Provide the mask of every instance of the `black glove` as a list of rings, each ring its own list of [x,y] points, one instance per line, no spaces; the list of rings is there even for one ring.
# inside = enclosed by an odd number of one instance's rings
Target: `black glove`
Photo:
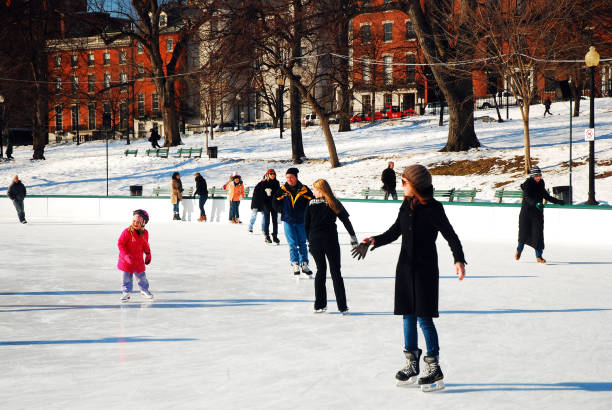
[[[367,243],[360,243],[360,244],[352,249],[351,253],[353,257],[353,258],[357,258],[359,260],[364,259],[370,245]]]

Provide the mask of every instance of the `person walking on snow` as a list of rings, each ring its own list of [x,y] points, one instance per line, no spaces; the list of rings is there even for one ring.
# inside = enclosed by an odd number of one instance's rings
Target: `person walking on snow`
[[[19,220],[22,224],[26,224],[27,222],[25,218],[24,205],[24,200],[26,196],[26,189],[22,182],[19,179],[18,175],[15,175],[12,182],[7,191],[7,195],[12,201],[17,213]]]
[[[201,222],[207,220],[206,215],[204,208],[204,205],[208,198],[208,193],[206,180],[203,177],[199,172],[194,173],[195,178],[196,188],[194,195],[199,195],[199,203],[198,203],[200,211],[200,216],[197,220]]]
[[[551,103],[551,101],[549,97],[546,97],[546,98],[543,103],[543,104],[545,107],[544,117],[545,117],[547,113],[552,116],[553,115],[550,111]]]
[[[161,147],[158,142],[161,138],[161,137],[157,131],[156,129],[152,128],[150,130],[150,134],[151,134],[148,140],[151,144],[153,149],[157,148],[161,148]]]
[[[388,167],[383,171],[381,176],[381,180],[383,184],[382,189],[385,191],[384,200],[388,199],[389,195],[391,195],[393,200],[398,200],[396,189],[396,175],[394,169],[394,162],[389,162]]]
[[[326,180],[319,179],[312,184],[312,190],[315,198],[310,201],[305,214],[305,231],[308,239],[310,252],[314,258],[317,270],[315,277],[315,296],[314,313],[324,313],[327,309],[326,276],[326,257],[329,264],[338,310],[344,315],[349,313],[343,279],[340,270],[340,263],[341,257],[336,224],[336,219],[340,219],[351,237],[351,246],[356,247],[358,243],[353,227],[349,219],[349,215],[341,203],[336,199],[331,188]]]
[[[545,183],[542,177],[541,171],[538,166],[533,166],[530,173],[530,177],[520,186],[523,192],[523,199],[519,216],[519,224],[518,245],[515,254],[515,260],[519,260],[521,256],[525,243],[535,249],[537,263],[547,263],[543,257],[544,241],[544,217],[543,210],[544,206],[543,201],[545,199],[550,202],[563,205],[563,201],[553,197],[546,191]]]
[[[119,253],[118,262],[118,268],[123,274],[122,291],[121,302],[126,302],[130,300],[130,295],[133,285],[133,275],[136,275],[141,293],[146,299],[153,300],[153,295],[149,289],[149,283],[145,271],[145,266],[151,262],[151,252],[148,240],[149,236],[145,226],[149,220],[149,216],[147,212],[141,209],[133,211],[133,217],[132,224],[121,233],[118,242]],[[143,254],[146,256],[143,262]]]
[[[258,184],[263,191],[264,194],[262,204],[263,202],[264,226],[265,242],[269,243],[273,242],[277,245],[281,244],[278,238],[278,215],[273,205],[273,194],[277,192],[280,188],[280,184],[276,178],[276,173],[274,169],[269,169],[266,173],[265,180]],[[270,220],[272,223],[272,237],[270,241],[270,230],[269,232]]]
[[[439,346],[438,335],[432,318],[438,318],[439,273],[436,240],[439,231],[448,243],[453,254],[456,273],[461,281],[465,275],[465,260],[461,243],[445,214],[442,204],[433,198],[432,176],[423,165],[407,166],[402,175],[402,181],[404,197],[396,222],[384,233],[373,237],[365,238],[359,246],[353,250],[353,256],[364,257],[369,245],[373,245],[372,249],[391,243],[401,236],[402,240],[396,271],[394,315],[403,315],[405,367],[396,374],[397,385],[415,383],[419,374],[419,363],[422,350],[418,348],[417,321],[420,325],[428,349],[424,360],[427,369],[425,375],[417,380],[423,391],[430,391],[444,388],[443,375],[439,363]]]
[[[182,194],[183,190],[182,183],[179,172],[175,172],[172,174],[171,189],[171,202],[173,205],[173,211],[174,213],[173,220],[181,220],[179,209],[179,204],[182,200]]]
[[[300,270],[311,278],[312,272],[308,265],[308,252],[306,242],[306,238],[304,217],[306,208],[313,195],[309,188],[301,183],[297,177],[299,169],[291,167],[286,172],[286,181],[274,195],[274,206],[277,212],[280,212],[285,234],[289,247],[291,265],[295,276],[300,276]]]

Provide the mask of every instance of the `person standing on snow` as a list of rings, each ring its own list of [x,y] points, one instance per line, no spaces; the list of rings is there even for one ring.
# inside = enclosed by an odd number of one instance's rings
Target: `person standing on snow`
[[[150,300],[154,298],[149,289],[149,283],[145,271],[145,266],[151,262],[151,252],[148,240],[149,236],[145,226],[149,219],[148,213],[141,209],[133,211],[133,217],[132,224],[121,233],[118,242],[119,253],[118,262],[118,269],[122,271],[123,275],[121,302],[126,302],[130,300],[130,295],[133,285],[133,275],[136,275],[141,292],[141,295]],[[143,253],[145,258],[143,263]]]
[[[204,208],[204,205],[208,198],[208,193],[206,180],[203,177],[199,172],[194,173],[195,178],[196,188],[194,195],[199,195],[199,203],[198,203],[200,211],[200,216],[197,220],[201,222],[207,220],[206,215]]]
[[[228,192],[228,196],[227,197],[230,202],[230,207],[229,218],[232,223],[236,224],[240,224],[239,215],[239,208],[241,199],[245,198],[245,193],[243,181],[238,173],[234,173],[231,181],[226,184]]]
[[[173,205],[173,211],[174,213],[173,220],[181,220],[179,209],[179,204],[182,200],[182,194],[183,190],[182,183],[179,172],[175,172],[172,174],[171,189],[171,202]]]
[[[545,117],[547,113],[552,116],[553,115],[550,111],[551,103],[551,101],[549,97],[546,97],[546,98],[543,103],[543,104],[545,107],[544,117]]]
[[[396,271],[394,315],[403,315],[404,337],[404,353],[406,360],[406,367],[396,373],[396,380],[398,385],[415,383],[419,374],[419,362],[422,350],[418,348],[417,321],[422,329],[428,352],[424,358],[427,369],[426,375],[417,380],[423,391],[430,391],[444,388],[443,375],[439,363],[439,346],[438,335],[432,318],[438,318],[439,274],[436,240],[439,231],[451,247],[456,271],[460,281],[465,277],[465,260],[461,243],[448,220],[441,203],[433,198],[432,176],[423,165],[407,166],[402,175],[402,181],[404,197],[396,222],[384,233],[377,236],[365,238],[359,246],[353,250],[353,255],[360,259],[364,257],[370,244],[372,249],[391,243],[401,236],[402,240]]]
[[[307,249],[304,217],[306,208],[313,195],[309,188],[301,183],[297,177],[299,169],[291,167],[286,172],[286,182],[274,195],[274,206],[277,212],[280,212],[285,234],[289,247],[291,265],[295,276],[300,276],[300,270],[311,278],[312,272],[308,265],[308,249]]]
[[[254,187],[252,196],[251,201],[251,208],[252,212],[248,228],[248,230],[251,234],[253,231],[253,227],[256,221],[257,216],[260,212],[262,214],[261,229],[263,233],[265,229],[265,216],[263,212],[263,202],[265,195],[262,184],[266,179],[267,173],[260,182]],[[271,243],[271,241],[266,241],[267,243]]]
[[[278,238],[278,215],[273,205],[273,194],[277,192],[280,188],[280,184],[276,178],[276,173],[274,169],[269,169],[266,173],[264,181],[260,182],[261,188],[264,192],[263,201],[264,224],[265,242],[269,243],[273,242],[277,245],[281,244]],[[270,220],[272,223],[272,237],[270,241],[270,230],[269,232]]]
[[[383,171],[381,176],[381,180],[383,184],[382,188],[385,192],[384,199],[385,200],[389,199],[388,198],[390,194],[393,200],[398,200],[396,189],[396,175],[394,169],[394,162],[389,162],[388,167]]]
[[[523,199],[519,216],[519,226],[518,245],[515,254],[515,260],[519,260],[525,244],[529,245],[535,249],[537,263],[546,263],[546,260],[542,257],[544,246],[544,219],[543,210],[544,206],[543,201],[545,199],[556,204],[563,204],[563,201],[553,197],[546,191],[545,184],[539,166],[533,166],[530,173],[530,177],[520,186],[523,192]]]
[[[351,246],[356,247],[358,243],[353,227],[349,219],[349,214],[335,196],[327,181],[323,179],[319,179],[313,183],[312,190],[315,198],[310,201],[305,214],[305,229],[310,247],[310,252],[315,260],[317,269],[315,277],[315,296],[314,313],[324,313],[327,309],[326,274],[326,257],[329,264],[338,309],[344,316],[349,313],[343,279],[340,270],[341,255],[336,224],[336,219],[340,219],[351,237]]]
[[[150,134],[151,134],[148,140],[151,144],[153,149],[160,148],[161,148],[158,142],[161,138],[161,137],[157,131],[156,129],[152,128],[150,130]]]
[[[24,200],[26,196],[26,189],[22,182],[19,179],[18,175],[15,175],[12,182],[7,191],[7,195],[13,203],[18,215],[19,220],[22,224],[26,224],[27,222],[25,218],[24,205]]]

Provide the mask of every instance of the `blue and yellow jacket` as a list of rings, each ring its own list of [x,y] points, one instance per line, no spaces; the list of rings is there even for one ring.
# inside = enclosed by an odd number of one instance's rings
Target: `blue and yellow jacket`
[[[305,212],[308,206],[309,202],[313,197],[313,195],[309,188],[299,182],[297,186],[294,190],[286,183],[276,192],[274,204],[275,209],[282,214],[281,219],[283,221],[292,224],[304,223]],[[291,191],[297,192],[294,196]]]

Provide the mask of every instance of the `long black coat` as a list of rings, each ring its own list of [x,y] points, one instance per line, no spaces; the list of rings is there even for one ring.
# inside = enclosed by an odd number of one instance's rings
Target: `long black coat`
[[[393,169],[389,167],[383,171],[381,176],[381,180],[383,184],[382,189],[388,191],[394,191],[396,188],[396,175],[394,169]]]
[[[435,243],[439,231],[447,241],[453,254],[455,262],[465,262],[461,243],[447,218],[441,203],[433,199],[424,205],[417,204],[414,210],[410,209],[409,198],[402,203],[396,222],[384,233],[375,237],[375,248],[395,241],[401,234],[402,240],[400,253],[396,269],[394,314],[399,315],[409,314],[424,317],[438,317],[439,274],[437,248]]]
[[[544,200],[558,204],[563,202],[553,197],[546,191],[544,179],[537,182],[530,176],[521,186],[523,193],[523,200],[519,217],[519,229],[518,242],[527,244],[535,249],[544,249],[544,219],[543,210],[537,209],[536,204],[540,203]]]

